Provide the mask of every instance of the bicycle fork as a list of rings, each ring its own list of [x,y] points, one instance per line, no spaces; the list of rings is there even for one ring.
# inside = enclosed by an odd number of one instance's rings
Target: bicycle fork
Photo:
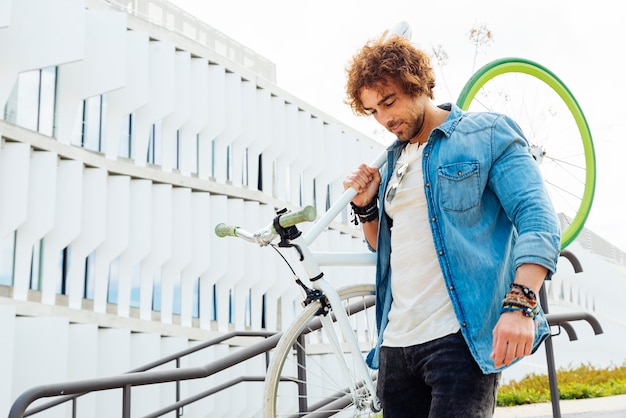
[[[350,390],[352,400],[357,408],[362,409],[368,407],[377,412],[382,409],[376,394],[376,388],[360,349],[359,344],[337,291],[323,277],[323,273],[318,264],[314,261],[314,257],[310,251],[308,245],[299,246],[297,242],[303,238],[299,237],[293,240],[293,244],[297,247],[304,269],[310,279],[312,288],[322,292],[323,297],[329,305],[341,332],[344,336],[353,359],[357,359],[353,363],[355,368],[354,373],[358,379],[351,379],[352,374],[344,356],[344,352],[332,318],[325,312],[320,313],[320,318],[324,331],[328,338],[334,354],[337,359],[346,385]],[[371,400],[371,405],[364,404],[367,400]]]

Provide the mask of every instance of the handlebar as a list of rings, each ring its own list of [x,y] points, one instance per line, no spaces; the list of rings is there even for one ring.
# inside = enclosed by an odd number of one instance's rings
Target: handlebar
[[[257,242],[260,244],[268,244],[276,236],[277,232],[273,222],[272,223],[253,234],[237,226],[221,223],[215,226],[215,234],[219,237],[225,237],[230,236],[243,238],[249,241]],[[300,223],[315,220],[317,215],[316,208],[310,205],[295,211],[277,215],[277,219],[278,225],[283,228],[288,228]]]

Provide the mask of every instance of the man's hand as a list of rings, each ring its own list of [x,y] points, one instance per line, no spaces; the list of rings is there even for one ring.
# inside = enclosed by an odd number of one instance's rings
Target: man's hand
[[[357,192],[357,194],[353,200],[354,204],[360,207],[364,206],[371,202],[375,197],[377,195],[381,180],[379,169],[362,163],[360,166],[346,177],[343,182],[344,190],[353,187]]]
[[[531,318],[524,316],[522,312],[506,312],[501,314],[500,318],[493,330],[493,335],[492,352],[490,356],[493,360],[496,368],[508,365],[514,360],[531,354],[533,344],[535,335],[535,321]]]

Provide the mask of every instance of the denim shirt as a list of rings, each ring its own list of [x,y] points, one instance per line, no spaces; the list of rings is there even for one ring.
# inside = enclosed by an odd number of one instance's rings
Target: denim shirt
[[[518,125],[505,115],[493,113],[466,113],[455,105],[445,104],[440,107],[451,111],[445,122],[432,131],[423,152],[422,166],[430,229],[445,282],[461,331],[474,358],[484,373],[498,372],[490,355],[492,348],[492,331],[498,321],[503,299],[514,279],[516,268],[525,263],[539,264],[549,270],[548,276],[555,272],[560,248],[560,227],[537,164],[529,152],[528,143]],[[376,309],[378,344],[368,356],[368,363],[374,370],[378,368],[380,348],[392,301],[390,281],[391,219],[385,214],[382,203],[379,207],[379,227],[377,244]],[[387,161],[381,172],[382,180],[378,197],[381,203],[393,168],[406,142],[397,141],[388,148]],[[549,328],[544,314],[542,310],[535,320],[537,324],[533,353],[548,335]]]

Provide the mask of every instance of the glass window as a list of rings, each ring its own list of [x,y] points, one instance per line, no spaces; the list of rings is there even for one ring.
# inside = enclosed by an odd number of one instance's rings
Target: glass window
[[[200,278],[198,278],[194,281],[193,285],[193,289],[192,310],[192,317],[195,318],[199,318],[200,304]]]
[[[154,276],[153,286],[152,303],[152,310],[159,312],[161,311],[161,295],[162,291],[161,284],[161,273],[157,272]]]
[[[180,130],[176,130],[176,141],[175,146],[173,150],[175,156],[174,161],[175,159],[175,167],[173,168],[180,169],[181,167],[181,159],[182,151],[181,149],[182,143],[180,135]]]
[[[38,126],[39,91],[40,73],[39,69],[19,74],[17,82],[14,86],[10,97],[5,108],[5,119],[10,122],[31,130],[36,131]]]
[[[267,327],[266,320],[267,306],[267,295],[263,294],[262,298],[261,309],[261,328],[266,329]]]
[[[173,289],[172,296],[173,300],[172,313],[175,315],[180,315],[181,311],[181,288],[180,281],[176,281],[176,282]]]
[[[14,86],[4,110],[4,119],[7,121],[31,130],[40,132],[46,135],[52,136],[54,128],[54,109],[56,86],[56,67],[47,67],[47,68],[29,71],[19,74],[17,81]]]
[[[232,147],[230,144],[227,146],[226,153],[226,180],[228,181],[232,181],[233,179],[233,175],[232,160],[233,156]]]
[[[18,107],[17,98],[17,89],[19,85],[19,80],[14,86],[8,99],[4,109],[4,120],[13,124],[17,123],[16,122],[17,114],[17,105]]]
[[[48,67],[41,70],[40,98],[39,115],[39,126],[38,131],[44,135],[53,136],[54,134],[55,97],[56,93],[56,87],[57,67]]]
[[[130,306],[132,307],[139,308],[140,304],[141,284],[141,265],[137,264],[133,270],[132,276],[131,287],[131,291]]]
[[[211,177],[214,178],[215,178],[215,157],[216,141],[214,140],[212,140],[211,145]]]
[[[71,245],[70,245],[61,251],[59,263],[59,267],[60,269],[58,277],[60,277],[57,287],[57,294],[67,294],[67,278],[71,256]]]
[[[229,289],[228,297],[229,315],[228,322],[230,323],[234,323],[235,321],[235,304],[233,292],[233,288]]]
[[[328,184],[326,190],[326,197],[325,206],[325,210],[327,210],[330,208],[331,204],[331,186],[332,185]]]
[[[112,304],[117,304],[118,302],[119,273],[119,259],[117,258],[109,265],[109,272],[107,292],[107,303]]]
[[[244,317],[245,324],[243,324],[247,327],[251,327],[252,325],[252,317],[251,306],[252,294],[251,290],[248,290],[245,300],[245,319]]]
[[[217,285],[213,283],[212,290],[212,303],[211,320],[216,321],[217,319],[217,312],[218,308],[217,303]]]
[[[131,145],[132,137],[132,132],[134,119],[132,113],[122,120],[122,127],[120,135],[118,150],[118,156],[125,158],[131,158],[131,154],[132,144]]]
[[[30,279],[30,289],[35,290],[41,290],[41,272],[42,252],[43,240],[39,240],[38,242],[33,245],[32,254],[31,264]]]
[[[38,127],[39,101],[39,91],[40,71],[36,70],[20,74],[19,79],[17,95],[18,109],[16,117],[16,124],[25,128],[36,131]]]
[[[262,191],[263,191],[263,155],[261,152],[258,157],[258,161],[257,186],[257,190]]]
[[[249,156],[249,150],[246,146],[243,157],[242,176],[242,185],[246,186],[246,188],[249,184],[248,166],[249,162],[248,158]]]
[[[81,144],[84,148],[94,151],[102,151],[102,132],[103,110],[103,96],[94,96],[83,101],[83,126]]]
[[[192,170],[192,173],[198,174],[199,173],[200,161],[200,136],[198,133],[195,137],[195,165]]]
[[[94,251],[86,258],[85,273],[84,298],[86,299],[93,300],[95,292],[95,277],[96,255],[96,251]]]
[[[15,242],[16,233],[13,232],[0,241],[0,285],[13,286],[14,264]]]
[[[150,134],[148,152],[147,158],[147,162],[153,164],[158,165],[162,165],[162,151],[163,153],[162,144],[163,144],[162,137],[162,121],[153,124]]]

